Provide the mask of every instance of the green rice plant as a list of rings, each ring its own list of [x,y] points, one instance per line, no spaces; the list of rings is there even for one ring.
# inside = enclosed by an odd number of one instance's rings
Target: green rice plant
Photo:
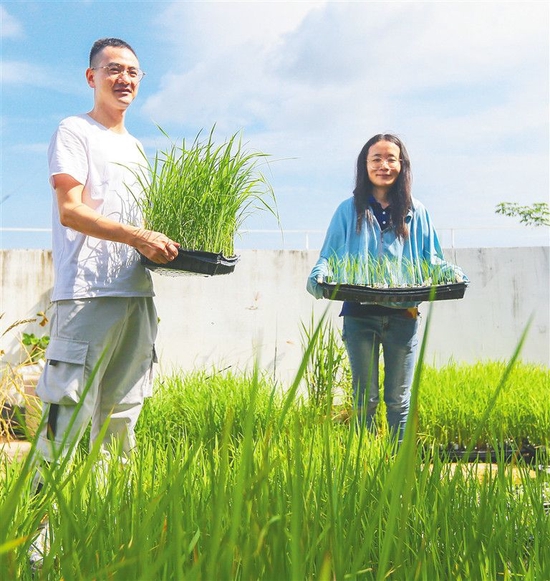
[[[232,388],[215,376],[194,377],[193,382],[158,384],[140,429],[140,446],[123,468],[112,453],[97,471],[97,454],[79,455],[60,472],[46,476],[45,499],[32,498],[27,491],[29,465],[19,462],[0,465],[0,516],[3,529],[0,545],[0,569],[9,579],[31,580],[25,558],[30,536],[42,511],[49,510],[53,535],[52,553],[45,561],[40,578],[54,580],[69,579],[228,580],[309,579],[333,580],[532,579],[550,579],[550,520],[543,507],[550,494],[550,474],[542,470],[534,476],[520,463],[514,477],[500,461],[496,471],[481,477],[481,465],[463,463],[453,471],[436,451],[428,457],[420,447],[420,404],[427,379],[422,363],[428,336],[426,332],[413,387],[410,419],[403,444],[397,450],[393,441],[371,434],[361,426],[337,424],[328,414],[313,419],[306,402],[297,401],[298,389],[314,347],[309,344],[294,382],[280,398],[256,371]],[[518,350],[499,381],[492,388],[480,421],[489,421],[491,408],[507,395]],[[186,421],[193,426],[188,432],[178,423]],[[212,410],[216,410],[216,421],[207,421]],[[218,400],[211,409],[206,406],[208,399]],[[169,389],[183,392],[173,399]],[[163,405],[153,403],[158,394]],[[312,340],[322,331],[314,329]]]
[[[93,471],[85,473],[82,458],[76,458],[64,489],[57,489],[50,505],[55,554],[45,562],[41,578],[56,579],[315,579],[449,579],[545,578],[549,565],[545,546],[550,539],[548,521],[541,504],[545,481],[522,472],[520,488],[500,469],[496,477],[479,480],[475,467],[450,473],[437,456],[427,464],[414,452],[410,460],[412,477],[402,478],[403,463],[392,457],[389,446],[363,432],[362,439],[353,431],[329,421],[305,425],[292,413],[284,430],[253,438],[249,426],[240,442],[232,441],[229,415],[224,431],[207,445],[202,442],[180,442],[161,452],[152,440],[143,443],[132,461],[123,470],[112,460],[101,485]],[[25,568],[24,544],[4,546],[8,578],[31,579]],[[24,493],[19,500],[19,530],[23,538],[31,525],[22,512],[36,512]],[[71,492],[79,481],[84,483],[77,495]],[[0,490],[0,507],[5,496]]]
[[[146,400],[136,429],[136,435],[139,441],[143,442],[152,437],[162,445],[169,442],[188,441],[202,441],[210,435],[216,436],[222,433],[230,409],[232,418],[232,438],[242,437],[249,410],[250,387],[253,376],[246,373],[236,374],[228,370],[223,372],[213,369],[209,371],[199,370],[185,374],[177,373],[163,376],[156,384],[154,397]],[[263,405],[258,405],[255,417],[255,430],[265,429],[269,418],[274,413],[273,409],[281,398],[281,394],[267,376],[257,375],[253,383],[257,386],[257,398]],[[166,436],[169,440],[160,439],[161,436]]]
[[[386,256],[378,257],[369,256],[366,260],[354,255],[347,254],[343,257],[339,257],[335,254],[328,258],[328,268],[329,274],[324,281],[331,283],[368,286],[378,288],[422,287],[452,283],[456,282],[455,268],[451,265],[431,262],[424,259],[414,262],[405,258],[394,258]]]
[[[260,162],[266,161],[268,154],[247,151],[238,132],[219,146],[214,142],[214,126],[204,141],[200,132],[189,146],[184,138],[180,145],[174,143],[166,150],[157,151],[152,161],[146,160],[146,165],[134,172],[143,191],[142,197],[138,200],[142,211],[146,228],[162,232],[172,239],[180,243],[182,248],[223,254],[227,257],[233,256],[235,237],[246,218],[257,211],[266,210],[278,220],[275,196],[271,187],[260,169]]]
[[[478,362],[471,364],[450,363],[440,368],[425,366],[425,384],[421,394],[420,409],[420,432],[444,446],[452,444],[463,449],[471,442],[477,427],[481,422],[484,411],[488,407],[492,391],[506,370],[506,363],[502,361]],[[550,371],[547,367],[517,361],[508,378],[508,389],[503,393],[492,407],[491,414],[483,424],[483,428],[473,443],[479,449],[486,448],[496,436],[501,442],[510,441],[520,448],[523,442],[550,449],[550,410],[548,404],[550,400]]]
[[[313,313],[309,324],[301,323],[302,342],[305,349],[309,344],[313,347],[304,376],[308,397],[308,402],[315,407],[323,404],[332,406],[336,402],[340,405],[349,405],[349,386],[351,382],[351,375],[344,346],[339,333],[330,321],[325,319],[319,327],[314,341],[313,339],[317,326]],[[328,393],[329,399],[328,403],[325,399]]]

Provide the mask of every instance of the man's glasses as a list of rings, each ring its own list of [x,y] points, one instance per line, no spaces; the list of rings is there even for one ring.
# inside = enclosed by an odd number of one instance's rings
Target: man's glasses
[[[396,168],[400,165],[402,160],[393,157],[385,159],[379,158],[374,158],[367,160],[367,164],[374,169],[379,169],[385,164],[392,169]]]
[[[145,75],[145,72],[137,68],[131,67],[127,68],[117,63],[113,63],[108,65],[99,67],[91,67],[91,70],[105,69],[110,77],[118,77],[125,74],[133,81],[140,82]]]

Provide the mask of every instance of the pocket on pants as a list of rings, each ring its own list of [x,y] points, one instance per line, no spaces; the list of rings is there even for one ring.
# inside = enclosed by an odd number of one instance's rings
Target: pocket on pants
[[[136,356],[130,363],[132,366],[125,378],[126,382],[117,397],[117,404],[129,405],[142,404],[144,399],[152,396],[154,376],[154,364],[158,361],[154,345],[143,360]]]
[[[46,364],[37,386],[36,392],[43,402],[59,404],[77,404],[85,388],[85,367],[88,348],[88,344],[85,342],[53,337],[46,350]]]

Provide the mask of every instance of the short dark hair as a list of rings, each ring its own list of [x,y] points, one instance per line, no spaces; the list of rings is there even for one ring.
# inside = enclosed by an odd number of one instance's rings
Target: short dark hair
[[[89,59],[89,66],[92,67],[95,58],[97,54],[107,47],[125,48],[129,50],[137,57],[137,55],[133,48],[126,42],[120,39],[116,38],[103,38],[94,42],[90,52]]]
[[[399,238],[405,239],[408,234],[405,218],[412,205],[411,190],[412,175],[409,155],[404,144],[400,138],[392,134],[381,133],[374,136],[364,145],[357,159],[355,187],[353,191],[357,216],[356,232],[360,233],[366,215],[365,211],[369,203],[369,198],[374,187],[368,176],[366,161],[369,150],[374,144],[380,141],[387,141],[395,144],[400,149],[401,169],[396,182],[388,193],[390,205],[390,211],[392,224]]]

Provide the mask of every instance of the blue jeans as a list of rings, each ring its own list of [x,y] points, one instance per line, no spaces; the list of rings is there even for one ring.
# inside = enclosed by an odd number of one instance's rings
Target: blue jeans
[[[402,441],[410,405],[410,391],[413,378],[417,347],[418,318],[407,318],[401,313],[387,315],[371,315],[363,317],[344,316],[343,331],[343,338],[349,358],[352,374],[354,402],[356,403],[359,420],[366,422],[367,428],[372,428],[379,400],[379,353],[382,346],[384,362],[384,400],[387,411],[387,419],[390,430]]]

